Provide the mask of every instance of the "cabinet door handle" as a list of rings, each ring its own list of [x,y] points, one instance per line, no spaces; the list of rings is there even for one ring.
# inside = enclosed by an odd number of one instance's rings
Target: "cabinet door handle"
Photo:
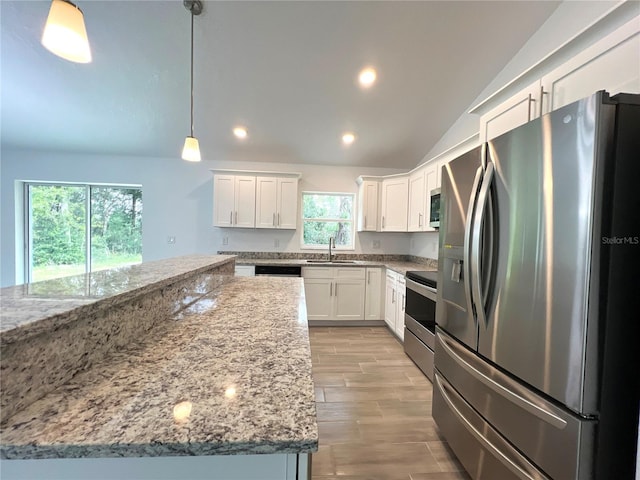
[[[367,275],[367,284],[368,284],[372,283],[370,282],[371,272],[369,271]]]
[[[276,225],[276,215],[277,214],[273,213],[273,218],[272,223],[275,228]]]
[[[333,284],[331,281],[330,286],[330,297],[333,296]]]
[[[406,307],[406,297],[403,293],[402,298],[402,311],[404,311]]]
[[[233,225],[233,213],[234,212],[230,211],[230,225]]]
[[[238,220],[238,213],[236,210],[235,215],[235,223],[237,226]]]
[[[337,298],[338,294],[338,285],[336,282],[334,290],[334,294]]]
[[[384,230],[385,226],[385,218],[386,217],[382,216],[382,227]]]
[[[392,303],[395,303],[396,299],[396,292],[394,289],[392,292]]]
[[[536,101],[532,98],[532,96],[529,92],[528,99],[528,121],[532,120],[531,119],[531,114],[532,106],[531,108],[532,102]]]
[[[420,213],[418,213],[419,218],[418,221],[418,227],[421,227],[422,225],[422,214]]]
[[[540,101],[539,116],[542,116],[543,112],[543,103],[544,95],[546,95],[548,93],[544,91],[544,86],[541,86],[540,91]]]

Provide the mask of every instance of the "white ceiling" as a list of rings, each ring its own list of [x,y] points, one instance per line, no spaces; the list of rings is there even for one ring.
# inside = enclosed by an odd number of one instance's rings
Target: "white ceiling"
[[[303,2],[206,2],[203,15],[195,18],[195,136],[199,138],[203,160],[239,160],[413,168],[491,80],[558,6],[558,2],[545,1]],[[49,1],[1,1],[1,129],[3,147],[105,154],[179,158],[184,137],[189,131],[189,75],[190,15],[180,1],[76,1],[83,9],[94,61],[89,65],[72,64],[49,53],[39,43],[49,6]],[[359,90],[356,79],[360,67],[373,64],[379,71],[379,82],[369,91]],[[248,126],[250,139],[240,143],[230,132],[235,123]],[[344,130],[354,130],[358,140],[345,149],[339,141]]]

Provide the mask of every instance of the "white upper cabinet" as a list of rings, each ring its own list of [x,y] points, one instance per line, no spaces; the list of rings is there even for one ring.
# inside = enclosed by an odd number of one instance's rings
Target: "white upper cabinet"
[[[408,213],[408,231],[412,232],[423,231],[425,223],[428,218],[426,215],[427,204],[426,199],[427,193],[425,176],[426,170],[423,166],[409,176],[409,190]]]
[[[570,60],[543,77],[542,84],[545,94],[545,113],[556,109],[590,95],[599,90],[605,90],[612,95],[622,92],[629,93],[640,93],[640,20],[636,18],[606,37],[581,52]]]
[[[300,173],[278,172],[258,172],[239,170],[214,170],[214,190],[213,194],[214,206],[214,226],[221,227],[263,228],[296,229],[297,225],[298,201],[298,182],[300,178]]]
[[[356,180],[358,184],[358,208],[357,231],[379,231],[379,217],[380,181],[376,179],[367,179],[360,177]]]
[[[496,137],[533,119],[540,115],[540,110],[539,99],[541,89],[541,85],[539,79],[507,100],[486,113],[480,118],[480,140],[484,142]]]
[[[256,176],[214,175],[214,226],[223,227],[234,227],[253,228],[255,224]]]
[[[595,93],[600,90],[606,90],[611,96],[621,92],[630,93],[640,93],[640,19],[637,17],[572,57],[564,63],[521,90],[510,98],[490,108],[493,98],[486,100],[470,111],[474,113],[489,108],[480,118],[480,141],[487,141],[540,116]]]
[[[436,229],[429,226],[430,212],[430,201],[431,191],[440,187],[440,162],[433,161],[420,167],[409,176],[408,224],[408,231],[412,232],[427,231],[435,231]]]
[[[385,178],[382,183],[381,231],[386,232],[390,231],[399,232],[407,232],[408,206],[408,190],[409,180],[407,176],[396,177]]]
[[[297,221],[298,189],[298,178],[278,177],[264,177],[258,176],[256,180],[257,197],[256,204],[256,228],[265,228],[296,229]]]

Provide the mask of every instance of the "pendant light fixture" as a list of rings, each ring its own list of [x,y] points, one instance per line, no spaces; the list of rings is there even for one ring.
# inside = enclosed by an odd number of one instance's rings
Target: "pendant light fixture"
[[[43,46],[56,55],[71,62],[82,63],[89,63],[92,59],[82,11],[74,4],[66,0],[52,0],[48,17],[46,22],[41,41]]]
[[[190,136],[186,137],[182,153],[182,159],[187,161],[196,162],[202,161],[199,148],[199,142],[194,136],[194,123],[193,114],[194,106],[193,83],[193,67],[194,35],[194,16],[202,14],[202,4],[201,0],[184,0],[183,4],[187,10],[191,13],[191,89],[190,116],[191,120],[190,129]]]

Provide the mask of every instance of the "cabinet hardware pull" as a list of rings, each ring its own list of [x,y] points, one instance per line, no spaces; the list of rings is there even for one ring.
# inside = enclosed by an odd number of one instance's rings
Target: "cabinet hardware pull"
[[[548,93],[544,91],[544,86],[541,86],[540,91],[540,103],[539,116],[542,116],[543,112],[543,103],[544,95],[546,95]]]
[[[528,99],[528,121],[532,120],[531,119],[531,105],[533,101],[535,101],[532,97],[532,96],[529,92]]]
[[[235,223],[237,226],[238,220],[238,213],[236,210],[235,215]]]
[[[421,227],[422,225],[422,214],[420,213],[418,213],[419,218],[418,221],[418,227]]]
[[[394,289],[392,292],[392,303],[395,303],[396,299],[396,292]]]
[[[384,230],[385,226],[385,218],[383,215],[382,220],[382,227]]]
[[[273,213],[273,218],[272,222],[273,226],[276,226],[276,215],[277,214]]]
[[[337,298],[338,295],[338,288],[337,290],[338,285],[336,281],[334,292],[334,293]]]
[[[402,311],[405,311],[406,305],[406,297],[403,293],[402,298]]]
[[[372,283],[370,281],[371,273],[369,270],[367,277],[367,284],[368,284]]]
[[[234,212],[230,211],[230,225],[233,225],[233,213]]]
[[[333,284],[331,281],[330,286],[330,297],[333,296]]]

